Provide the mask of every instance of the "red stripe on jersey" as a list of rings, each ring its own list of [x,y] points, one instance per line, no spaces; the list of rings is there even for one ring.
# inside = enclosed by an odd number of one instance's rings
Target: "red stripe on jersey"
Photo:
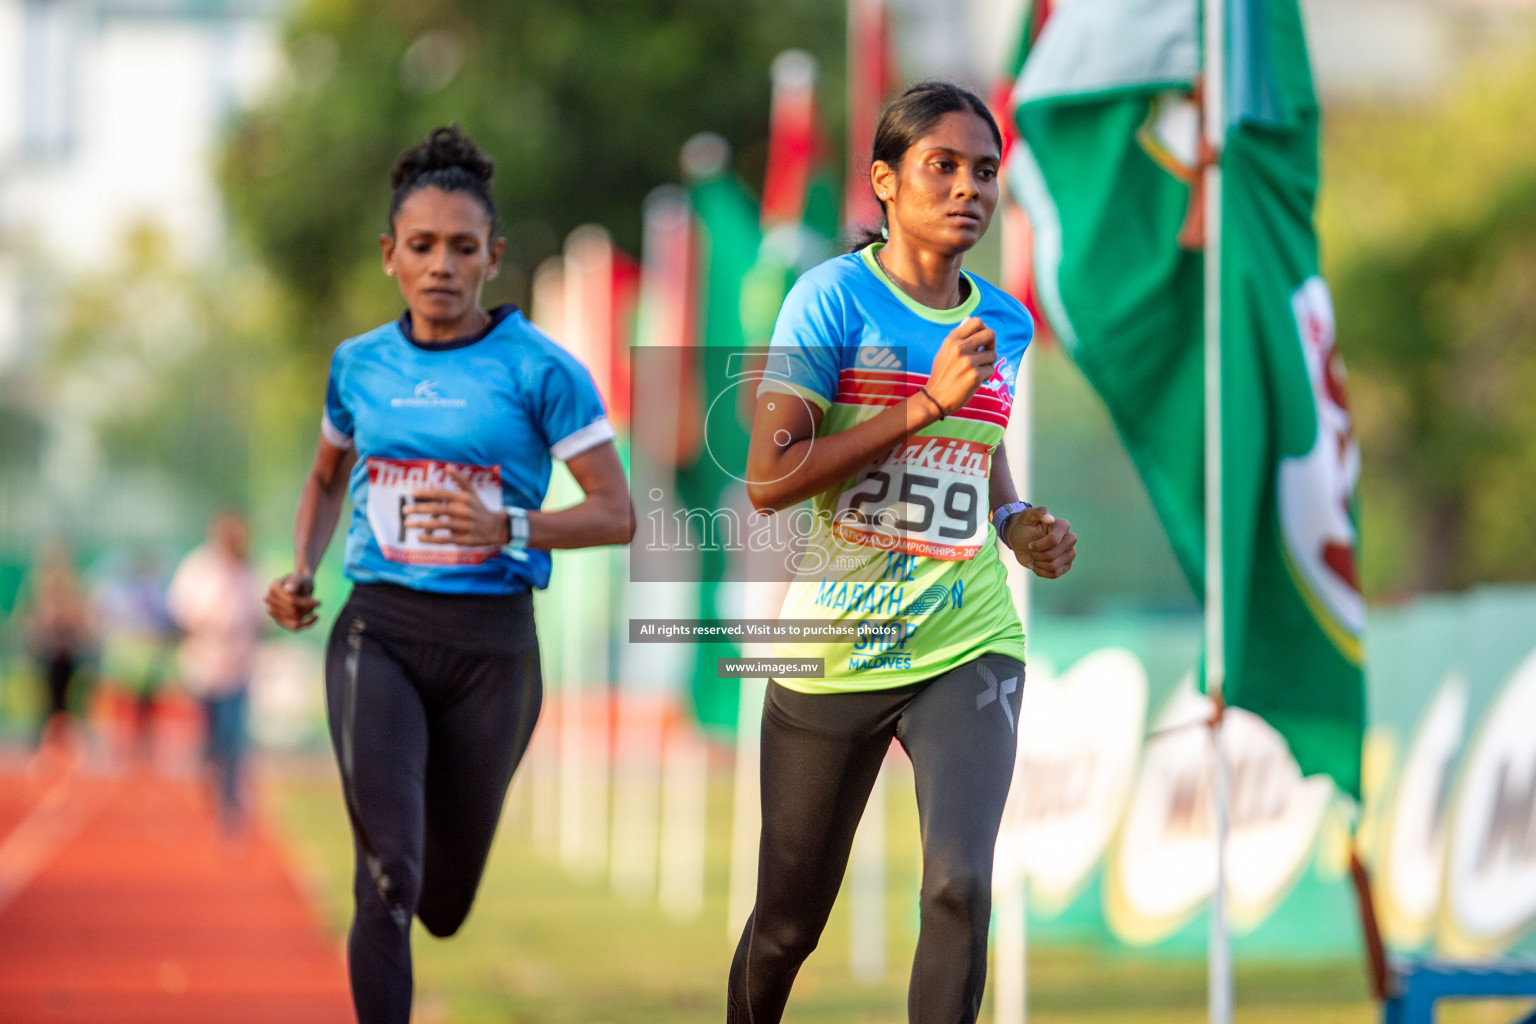
[[[901,372],[842,369],[839,374],[838,391],[834,399],[837,403],[853,405],[891,406],[915,394],[929,380],[928,375]],[[1013,402],[1011,395],[999,375],[995,372],[988,384],[996,387],[982,386],[963,409],[951,414],[959,418],[992,423],[1006,428]]]

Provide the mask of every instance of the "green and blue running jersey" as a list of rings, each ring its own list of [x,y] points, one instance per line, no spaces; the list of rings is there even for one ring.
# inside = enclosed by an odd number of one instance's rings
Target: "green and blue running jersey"
[[[784,679],[781,684],[802,692],[838,692],[888,689],[926,680],[991,651],[1023,659],[1024,638],[989,519],[990,461],[1008,423],[1017,368],[1035,330],[1029,314],[1015,298],[963,271],[969,292],[958,307],[943,311],[922,306],[896,287],[873,257],[879,243],[822,264],[800,277],[781,308],[758,393],[811,403],[823,412],[818,437],[849,428],[916,393],[927,381],[942,341],[964,318],[977,315],[996,333],[998,360],[994,373],[964,408],[890,447],[851,477],[813,499],[814,524],[780,614],[784,619],[818,619],[849,623],[906,620],[904,635],[859,641],[775,644],[776,657],[824,657],[825,677]]]
[[[323,438],[337,448],[357,450],[358,460],[349,480],[353,512],[346,539],[345,574],[355,582],[384,582],[437,593],[507,594],[547,586],[551,568],[550,552],[531,549],[510,554],[497,547],[444,546],[422,542],[420,530],[406,528],[402,511],[417,488],[455,486],[449,469],[463,473],[487,508],[540,508],[549,484],[553,459],[567,460],[615,437],[592,377],[581,363],[533,325],[513,306],[493,310],[491,325],[478,336],[440,345],[416,344],[405,317],[340,344],[332,359],[322,426]]]

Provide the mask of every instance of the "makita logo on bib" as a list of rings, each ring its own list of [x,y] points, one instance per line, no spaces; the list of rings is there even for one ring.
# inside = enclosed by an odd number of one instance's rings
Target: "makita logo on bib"
[[[475,489],[500,489],[500,466],[485,466],[448,462],[431,459],[402,460],[372,457],[367,460],[370,486],[376,488],[395,487],[457,489],[458,485],[449,472],[456,471],[465,476]]]
[[[907,466],[944,471],[981,478],[988,477],[990,469],[990,446],[962,439],[918,438],[909,440],[892,448],[888,454],[879,461],[883,465]]]
[[[391,400],[391,406],[396,408],[405,407],[446,407],[461,408],[466,405],[466,399],[445,397],[438,390],[438,381],[422,380],[415,387],[411,397],[396,397]]]

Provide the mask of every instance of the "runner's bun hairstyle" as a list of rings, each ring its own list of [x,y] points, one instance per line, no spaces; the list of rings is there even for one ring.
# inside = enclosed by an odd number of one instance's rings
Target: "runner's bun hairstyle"
[[[489,188],[494,172],[494,164],[456,124],[434,128],[424,140],[402,152],[397,158],[389,176],[393,193],[389,210],[389,229],[393,235],[395,219],[404,200],[420,188],[434,187],[446,192],[465,191],[478,199],[488,215],[491,235],[496,231],[496,210]]]
[[[938,80],[926,80],[910,86],[885,107],[879,119],[873,136],[869,166],[880,160],[898,169],[907,151],[924,137],[945,114],[956,112],[974,113],[986,123],[1000,153],[1002,148],[1002,135],[995,119],[984,101],[972,92],[952,83]],[[882,202],[882,224],[878,226],[857,226],[852,229],[852,249],[857,250],[884,237],[883,231],[888,215]]]

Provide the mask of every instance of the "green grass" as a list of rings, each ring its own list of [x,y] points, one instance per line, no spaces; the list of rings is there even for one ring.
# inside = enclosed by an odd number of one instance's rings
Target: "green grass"
[[[526,792],[514,789],[474,912],[457,937],[435,940],[417,926],[413,939],[417,976],[417,1024],[716,1024],[724,1018],[724,984],[735,938],[727,936],[725,902],[731,796],[724,775],[712,783],[709,808],[710,836],[705,910],[695,922],[672,921],[654,905],[633,906],[616,899],[605,881],[575,881],[531,841]],[[1073,949],[1034,947],[1029,959],[1030,1024],[1198,1024],[1206,1019],[1204,964]],[[905,1021],[906,973],[915,939],[916,859],[913,844],[894,841],[917,834],[910,802],[892,798],[888,812],[893,845],[887,916],[890,926],[887,975],[872,985],[859,984],[849,975],[847,900],[836,907],[821,946],[801,972],[785,1020],[831,1024],[898,1024]],[[343,807],[331,768],[313,765],[270,772],[266,795],[272,816],[287,838],[296,866],[339,943],[350,918],[351,849]],[[1271,1024],[1364,1024],[1377,1019],[1358,963],[1300,964],[1239,964],[1236,976],[1238,1021]],[[1512,1019],[1513,1006],[1482,1004],[1449,1007],[1439,1018],[1445,1024],[1494,1024]],[[905,783],[893,777],[893,792]]]

